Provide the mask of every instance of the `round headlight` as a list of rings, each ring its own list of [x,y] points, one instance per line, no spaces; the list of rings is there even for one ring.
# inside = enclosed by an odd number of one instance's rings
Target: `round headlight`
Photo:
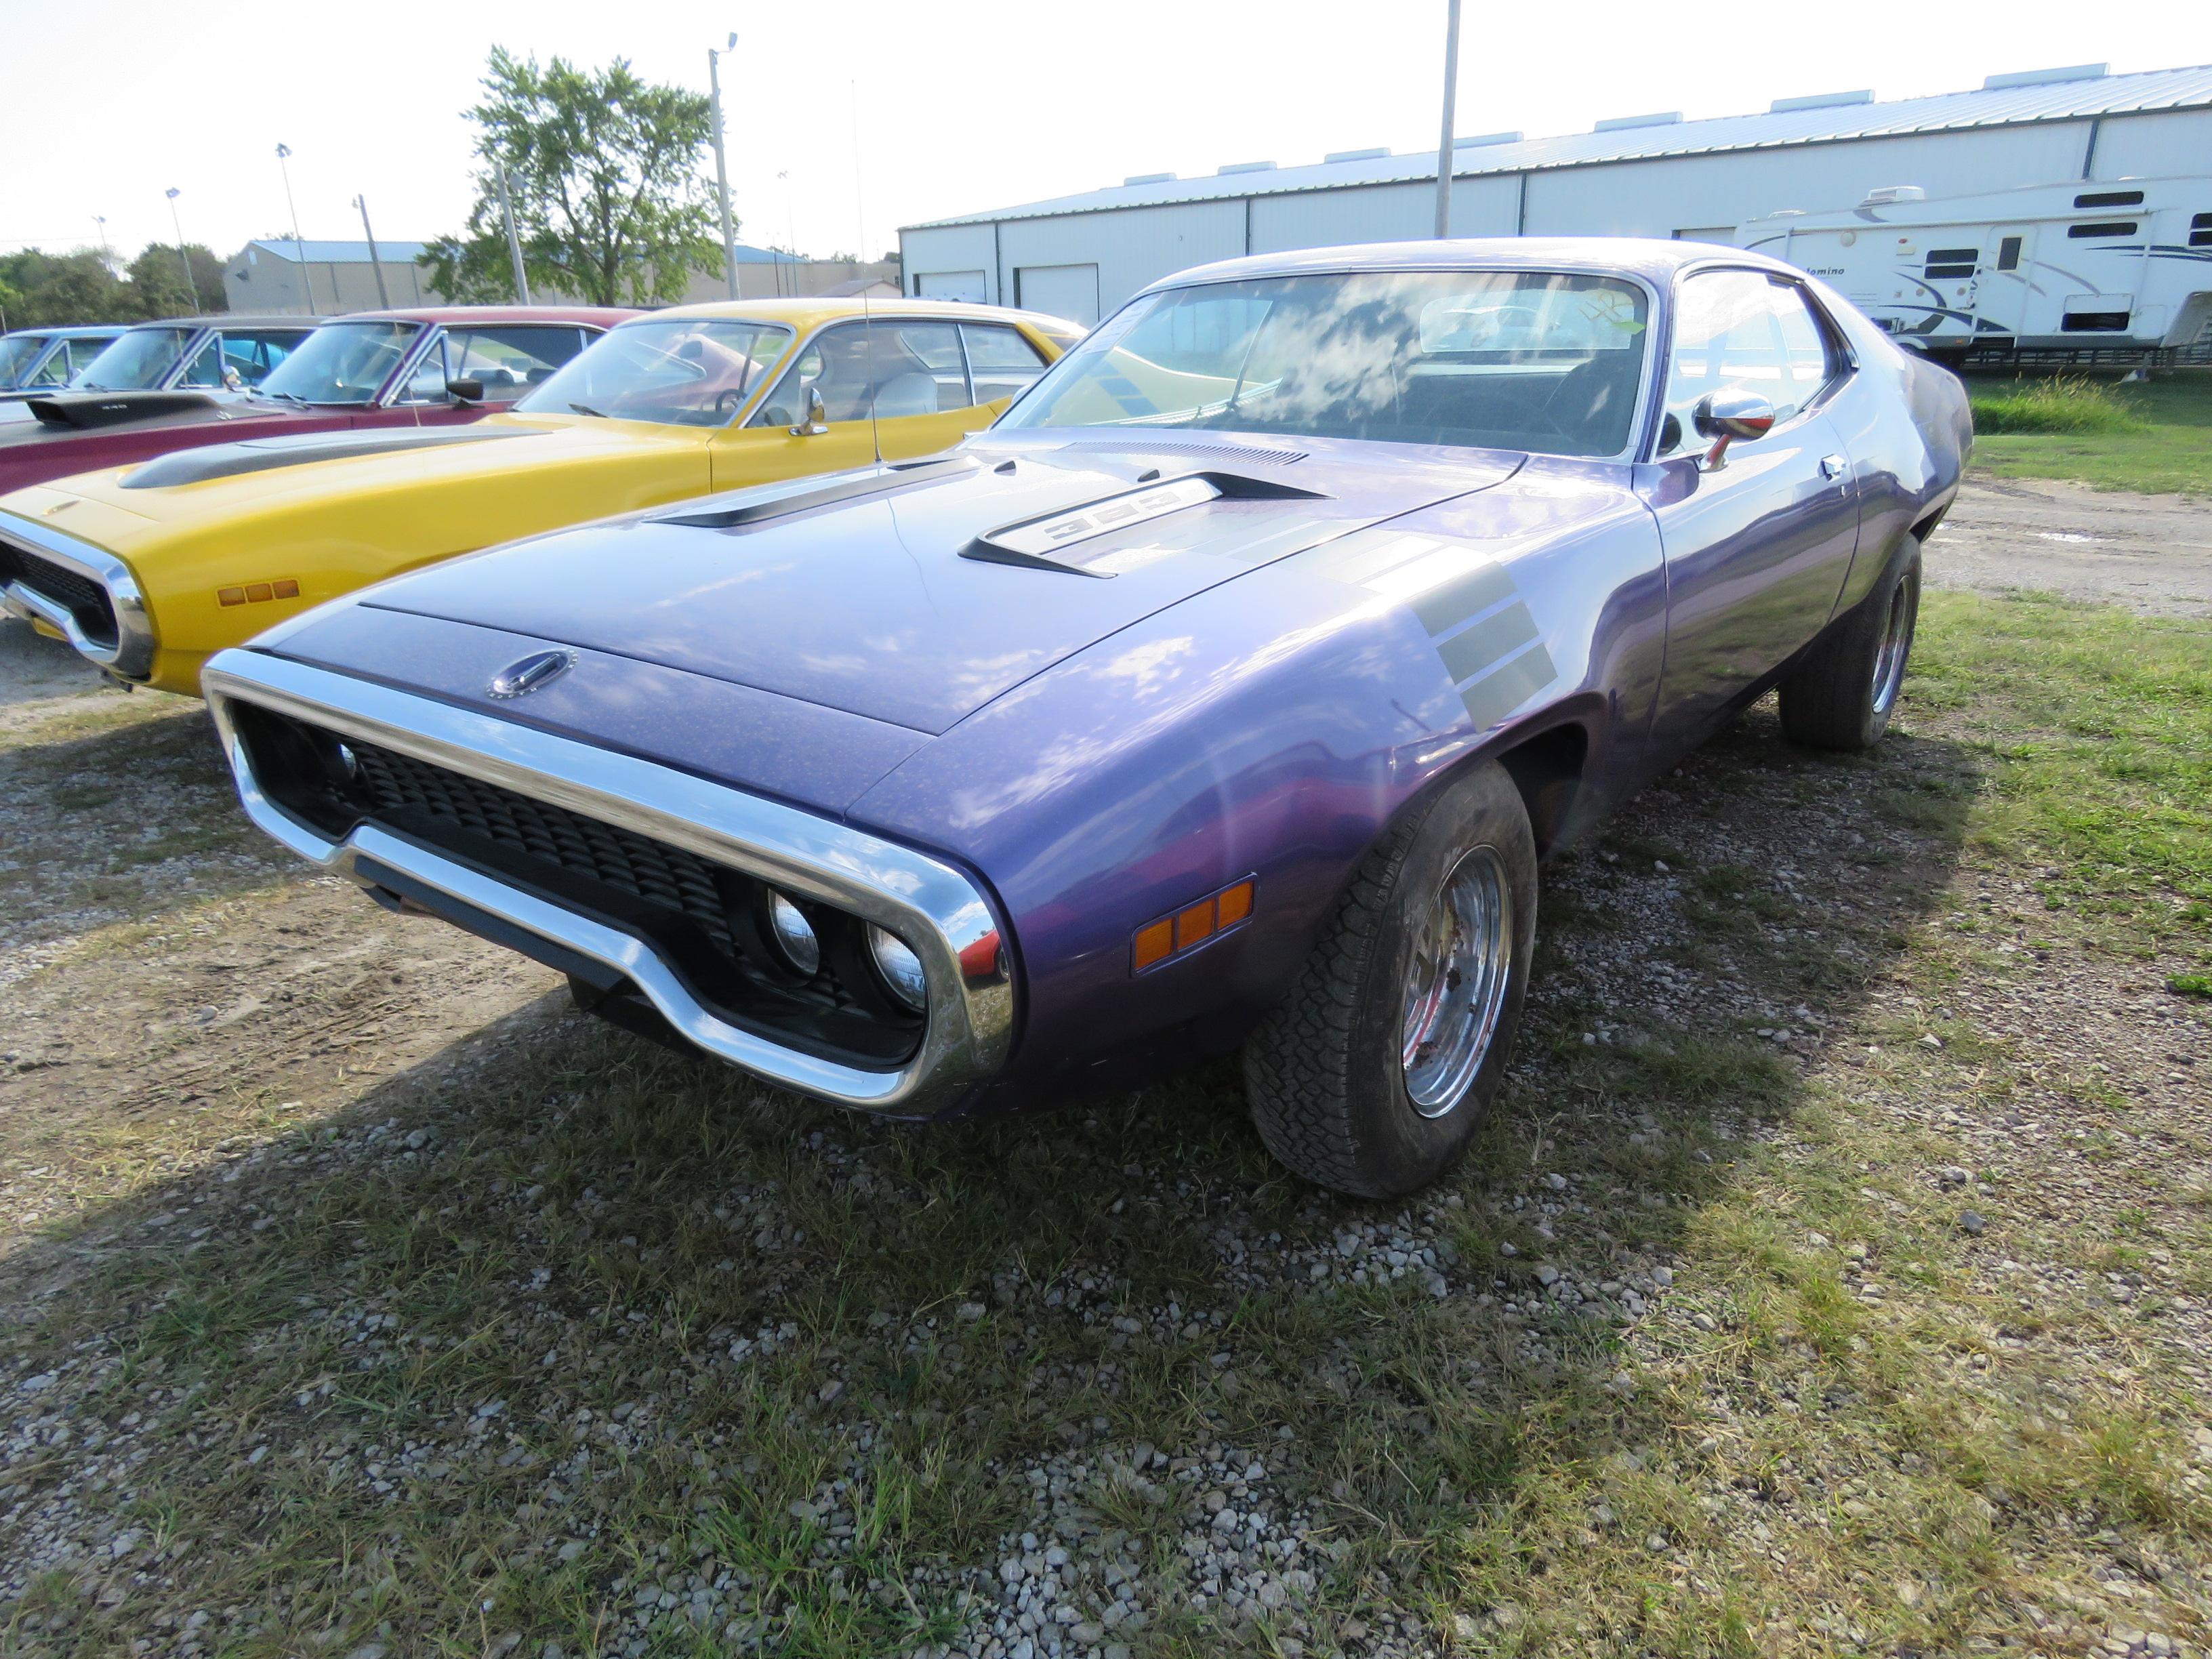
[[[923,966],[915,953],[900,938],[872,923],[867,931],[871,956],[885,988],[900,1004],[918,1013],[926,1007],[927,983]]]
[[[821,966],[821,945],[813,927],[797,905],[780,892],[770,891],[768,906],[769,931],[773,945],[787,966],[800,975],[812,976]]]

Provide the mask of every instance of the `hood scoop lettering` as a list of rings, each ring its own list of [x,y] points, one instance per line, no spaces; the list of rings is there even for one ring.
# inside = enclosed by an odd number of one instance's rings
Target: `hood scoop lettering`
[[[1118,573],[1073,562],[1057,556],[1066,548],[1218,499],[1321,499],[1321,492],[1228,472],[1200,472],[1112,493],[1045,515],[1004,526],[979,535],[961,550],[962,558],[1107,580]]]
[[[963,455],[917,462],[900,463],[829,478],[814,477],[787,483],[759,487],[737,492],[722,505],[656,516],[651,522],[700,528],[738,528],[886,492],[921,483],[958,477],[975,471],[980,464],[975,457]]]
[[[148,391],[40,396],[26,399],[27,411],[44,426],[68,430],[89,430],[190,412],[217,410],[222,407],[216,398],[202,392],[188,391]]]

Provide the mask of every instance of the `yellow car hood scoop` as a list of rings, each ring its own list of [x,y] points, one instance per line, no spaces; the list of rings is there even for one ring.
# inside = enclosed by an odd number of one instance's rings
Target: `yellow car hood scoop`
[[[470,426],[279,435],[175,452],[129,470],[119,480],[120,488],[131,489],[168,488],[315,462],[456,445],[542,435],[544,429],[518,426]]]

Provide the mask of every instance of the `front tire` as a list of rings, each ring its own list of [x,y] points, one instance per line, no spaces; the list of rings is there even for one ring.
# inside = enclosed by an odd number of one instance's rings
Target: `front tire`
[[[1883,580],[1843,623],[1814,647],[1779,686],[1780,716],[1784,732],[1792,742],[1837,750],[1860,751],[1878,744],[1888,728],[1908,662],[1915,631],[1921,584],[1922,558],[1918,542],[1909,537]]]
[[[1364,1198],[1396,1198],[1432,1182],[1464,1153],[1497,1096],[1528,987],[1537,904],[1536,851],[1526,810],[1504,769],[1490,762],[1407,812],[1364,862],[1290,996],[1247,1042],[1243,1063],[1251,1110],[1263,1143],[1290,1170],[1322,1186]]]

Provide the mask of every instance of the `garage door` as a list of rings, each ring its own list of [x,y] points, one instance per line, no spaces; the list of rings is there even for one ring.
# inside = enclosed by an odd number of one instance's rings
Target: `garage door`
[[[943,272],[916,272],[916,292],[919,296],[981,304],[988,301],[984,272],[979,270]]]
[[[1098,268],[1095,264],[1022,267],[1016,270],[1017,304],[1021,307],[1061,318],[1088,327],[1098,321],[1099,306]]]

